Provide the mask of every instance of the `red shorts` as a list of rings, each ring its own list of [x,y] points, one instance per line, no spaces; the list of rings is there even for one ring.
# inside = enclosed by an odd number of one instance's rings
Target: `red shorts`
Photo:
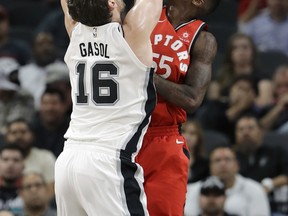
[[[148,209],[150,216],[183,216],[184,212],[184,207],[186,195],[188,172],[189,154],[186,142],[183,136],[180,135],[178,131],[178,126],[172,126],[168,127],[153,127],[149,128],[144,138],[143,145],[136,159],[136,161],[144,168],[144,187],[147,198],[148,205]]]

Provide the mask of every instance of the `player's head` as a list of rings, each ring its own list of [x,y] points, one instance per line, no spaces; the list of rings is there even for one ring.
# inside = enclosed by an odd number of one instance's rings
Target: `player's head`
[[[215,11],[219,4],[221,0],[192,0],[192,4],[196,7],[198,8],[198,16],[205,16],[210,14]]]
[[[120,22],[120,16],[125,7],[123,0],[68,0],[67,4],[68,4],[69,13],[74,20],[88,26],[96,26],[103,25],[110,22],[116,17],[116,20]]]

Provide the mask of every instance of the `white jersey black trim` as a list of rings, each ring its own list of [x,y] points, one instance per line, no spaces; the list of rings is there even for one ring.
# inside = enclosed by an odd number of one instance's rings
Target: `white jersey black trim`
[[[120,151],[121,168],[121,172],[124,179],[124,191],[126,198],[126,202],[129,212],[131,216],[145,216],[145,212],[142,205],[140,197],[141,197],[141,190],[143,190],[139,185],[135,178],[135,174],[138,168],[136,164],[132,160],[132,155],[137,151],[137,147],[140,138],[143,134],[144,128],[148,125],[150,121],[150,117],[156,105],[156,95],[155,88],[153,83],[153,79],[154,69],[151,68],[149,76],[149,82],[147,88],[147,92],[148,96],[145,106],[146,117],[145,117],[132,137],[128,142],[125,149]]]

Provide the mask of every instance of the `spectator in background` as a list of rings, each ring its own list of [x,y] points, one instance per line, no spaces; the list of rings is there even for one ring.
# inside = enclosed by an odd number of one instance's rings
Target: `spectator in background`
[[[208,91],[207,98],[211,100],[220,100],[226,97],[229,93],[230,88],[234,81],[238,76],[249,75],[252,77],[254,86],[256,86],[258,91],[258,95],[256,101],[259,106],[264,106],[271,102],[271,82],[261,76],[261,72],[257,66],[257,50],[252,40],[249,36],[242,33],[234,33],[228,42],[226,52],[223,63],[216,75],[216,80],[211,83]]]
[[[61,61],[57,58],[57,52],[53,36],[49,33],[45,33],[43,32],[36,35],[34,40],[32,49],[33,53],[33,58],[32,62],[24,66],[19,69],[19,78],[22,88],[26,91],[33,95],[35,108],[37,110],[39,110],[40,103],[41,97],[46,87],[47,70],[49,70],[49,67],[57,67],[63,70],[68,71],[68,69],[65,63]]]
[[[18,216],[57,216],[56,212],[55,210],[50,208],[49,206],[49,202],[50,198],[48,194],[49,194],[49,188],[45,181],[43,176],[41,174],[37,173],[28,173],[23,176],[20,192],[20,194],[23,200],[25,205],[23,213]]]
[[[24,160],[25,166],[24,173],[35,172],[40,173],[44,178],[47,183],[48,192],[48,196],[53,199],[54,195],[54,167],[56,159],[54,155],[50,151],[38,148],[33,146],[34,144],[34,135],[32,131],[28,122],[23,119],[17,119],[8,123],[7,128],[6,139],[7,143],[16,144],[23,150],[24,154]]]
[[[3,145],[0,150],[0,210],[8,210],[12,212],[16,215],[22,212],[24,207],[23,202],[18,193],[18,189],[19,189],[24,167],[24,155],[21,149],[16,145]]]
[[[51,9],[57,9],[61,7],[60,1],[56,0],[43,0],[43,2],[47,4]]]
[[[200,208],[202,213],[198,216],[232,216],[232,215],[225,212],[224,209],[224,205],[226,197],[225,193],[225,189],[224,185],[218,178],[213,176],[205,180],[202,184],[200,191],[200,197],[199,202]]]
[[[200,123],[192,120],[188,118],[186,122],[182,124],[181,131],[182,135],[185,137],[187,144],[189,150],[190,160],[188,175],[188,183],[191,183],[199,181],[204,179],[209,176],[209,163],[207,158],[206,157],[206,153],[204,149],[203,137],[203,133]]]
[[[254,216],[258,215],[265,216],[270,216],[270,210],[269,206],[268,199],[263,189],[260,184],[253,180],[244,177],[238,174],[239,169],[238,164],[235,153],[231,149],[227,147],[217,147],[211,152],[210,157],[210,171],[212,176],[216,176],[224,183],[226,196],[226,200],[224,205],[224,209],[227,213],[239,216]],[[198,182],[193,184],[189,184],[187,190],[185,210],[185,216],[196,216],[200,214],[200,206],[199,202],[201,186],[204,184],[202,182]]]
[[[67,115],[71,116],[70,115],[72,111],[72,103],[71,90],[71,86],[69,76],[69,72],[67,67],[62,65],[52,65],[48,67],[47,68],[46,87],[46,88],[50,88],[57,89],[61,91],[65,94],[66,102],[65,101],[67,111]]]
[[[40,148],[43,148],[49,150],[57,157],[62,152],[65,140],[64,135],[68,129],[70,118],[66,115],[67,109],[66,104],[66,100],[65,96],[63,92],[57,89],[47,88],[43,94],[41,99],[41,103],[39,112],[37,116],[35,116],[34,121],[32,125],[34,131],[35,137],[35,145]]]
[[[197,114],[196,117],[201,123],[204,129],[214,130],[225,134],[229,138],[231,142],[234,142],[234,133],[235,123],[238,117],[246,113],[254,114],[257,117],[261,115],[261,113],[257,106],[255,102],[257,93],[256,87],[254,86],[252,78],[248,75],[241,75],[243,76],[238,76],[230,88],[228,100],[207,100],[206,104],[205,104]]]
[[[240,31],[245,33],[251,36],[256,45],[260,51],[278,50],[284,53],[288,56],[288,39],[287,41],[288,35],[288,4],[286,0],[267,0],[267,9],[263,11],[253,19],[241,27]]]
[[[11,121],[17,118],[22,117],[30,121],[34,113],[34,109],[33,98],[29,95],[24,92],[25,91],[20,91],[20,88],[17,76],[19,64],[12,58],[0,58],[0,117],[0,132],[5,133],[5,126],[9,120]]]
[[[237,121],[235,133],[236,135],[236,148],[237,156],[240,166],[240,173],[244,176],[255,180],[261,183],[264,188],[271,198],[270,201],[272,212],[276,212],[288,214],[288,194],[283,198],[286,200],[277,200],[277,196],[272,193],[279,189],[280,191],[282,186],[288,185],[288,152],[275,146],[271,147],[263,144],[263,132],[261,129],[258,121],[255,117],[247,115],[248,116],[243,116]],[[285,212],[281,211],[285,210]]]
[[[0,58],[3,57],[7,57],[14,58],[20,65],[24,65],[27,64],[31,57],[31,53],[28,45],[21,41],[12,39],[9,38],[9,31],[10,27],[8,13],[6,9],[2,6],[0,4]]]
[[[5,140],[4,142],[5,139],[4,136],[1,132],[0,130],[0,146],[4,145]]]
[[[273,103],[269,104],[271,105],[267,107],[267,109],[266,113],[260,121],[262,127],[267,130],[272,130],[276,131],[280,133],[287,133],[288,131],[288,65],[284,66],[279,66],[275,72],[274,76],[273,77],[273,86],[274,98]]]
[[[260,10],[266,7],[266,0],[238,0],[238,20],[240,24],[243,23],[245,23],[249,21],[258,14]]]
[[[64,18],[64,14],[61,8],[58,9],[56,9],[49,14],[45,18],[36,29],[36,32],[41,33],[39,32],[44,32],[52,34],[54,38],[55,44],[58,49],[57,51],[57,55],[62,61],[64,58],[65,53],[70,41],[63,22]],[[61,2],[59,1],[57,0],[57,2]]]

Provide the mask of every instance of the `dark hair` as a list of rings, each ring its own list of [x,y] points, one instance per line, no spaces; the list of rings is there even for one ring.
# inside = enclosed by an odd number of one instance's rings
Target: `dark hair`
[[[68,0],[67,5],[68,5],[69,13],[74,20],[88,26],[99,26],[111,22],[112,14],[109,7],[108,2],[107,0]]]
[[[237,159],[237,158],[235,150],[229,146],[221,145],[222,146],[217,146],[212,149],[209,155],[209,161],[211,164],[211,157],[214,153],[216,151],[220,149],[227,149],[231,151],[235,158],[236,161]]]
[[[9,131],[9,127],[10,128],[12,124],[17,123],[24,123],[29,129],[30,131],[31,129],[32,128],[30,124],[26,119],[22,118],[18,118],[13,120],[12,120],[8,122],[6,127]]]
[[[60,90],[56,88],[48,87],[50,88],[46,88],[42,95],[42,100],[44,96],[45,95],[47,94],[58,95],[59,98],[62,103],[65,103],[66,102],[66,98],[64,93]]]
[[[211,177],[206,178],[202,183],[200,190],[200,194],[206,196],[212,195],[219,196],[225,196],[225,187],[223,183],[218,177],[214,176],[209,176]]]
[[[260,123],[258,118],[254,115],[252,114],[254,113],[247,112],[249,113],[245,113],[241,115],[237,118],[235,122],[236,122],[235,126],[236,125],[238,124],[240,120],[248,118],[249,119],[254,119],[257,125],[260,129],[263,129]],[[236,131],[236,126],[235,129]]]
[[[3,151],[8,150],[14,151],[18,151],[21,155],[24,160],[25,155],[23,150],[16,144],[12,143],[13,144],[3,144],[5,145],[1,146],[0,151],[0,155],[2,155]]]
[[[222,90],[230,85],[236,75],[234,71],[234,64],[232,58],[232,54],[235,40],[239,39],[244,38],[248,40],[251,46],[252,50],[252,65],[254,69],[258,66],[256,66],[257,54],[257,49],[251,37],[243,33],[235,33],[230,37],[226,47],[226,50],[222,65],[217,73],[217,80],[220,84],[220,86]]]

